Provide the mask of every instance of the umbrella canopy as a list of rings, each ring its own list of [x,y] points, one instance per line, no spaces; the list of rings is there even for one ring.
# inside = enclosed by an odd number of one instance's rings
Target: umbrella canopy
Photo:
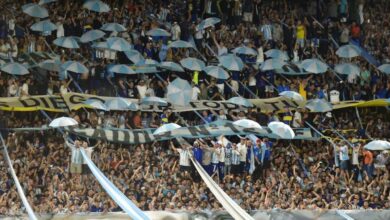
[[[181,40],[177,40],[172,42],[168,45],[168,48],[194,48],[194,46],[190,43],[186,41]]]
[[[57,29],[57,26],[48,19],[33,24],[30,28],[31,30],[39,32],[49,32],[53,31]]]
[[[149,30],[146,34],[146,35],[156,37],[167,37],[171,36],[171,34],[165,30],[160,28],[156,28]]]
[[[145,60],[141,53],[139,51],[132,49],[124,52],[126,56],[129,60],[135,64],[141,64],[145,62]]]
[[[114,32],[114,31],[117,32],[122,32],[126,31],[126,29],[123,25],[116,23],[107,23],[103,25],[100,29],[105,31]]]
[[[390,150],[390,142],[381,140],[375,140],[370,142],[364,146],[364,149],[371,150]]]
[[[207,72],[205,73],[215,78],[220,79],[225,79],[225,80],[229,78],[230,77],[228,73],[223,68],[216,66],[208,66],[204,68],[203,71]]]
[[[135,111],[139,109],[138,105],[127,100],[123,98],[113,98],[105,102],[105,104],[108,110],[113,110],[122,111],[131,110]]]
[[[377,68],[382,72],[386,74],[390,74],[390,64],[383,64]]]
[[[153,96],[154,97],[146,97],[142,99],[140,103],[143,105],[152,105],[163,106],[167,106],[168,104],[168,102],[161,98]]]
[[[55,2],[58,0],[40,0],[38,4],[41,5],[47,4],[50,3]]]
[[[277,59],[269,59],[265,60],[261,65],[260,68],[262,71],[266,71],[271,70],[280,69],[286,64],[283,60]]]
[[[60,70],[61,62],[58,60],[47,60],[43,61],[39,63],[39,67],[46,70],[51,71],[59,72]]]
[[[269,50],[264,53],[267,57],[268,58],[272,58],[279,59],[285,61],[291,60],[290,59],[286,52],[284,51],[282,51],[278,49],[271,49]]]
[[[196,58],[188,57],[189,58],[182,59],[180,62],[180,63],[183,67],[193,71],[202,71],[205,67],[205,63],[202,61]]]
[[[122,64],[116,64],[118,65],[114,65],[109,68],[110,71],[115,73],[124,74],[136,74],[136,73],[130,66]]]
[[[86,105],[89,107],[100,110],[107,111],[107,106],[101,101],[100,100],[91,98],[92,99],[88,99],[82,103]]]
[[[268,124],[268,126],[272,132],[273,133],[277,135],[283,139],[292,139],[295,137],[295,133],[294,132],[290,126],[282,122],[273,121]]]
[[[236,54],[240,54],[249,55],[255,56],[257,55],[257,51],[251,48],[244,46],[239,47],[235,48],[232,52]]]
[[[191,100],[192,94],[192,88],[190,84],[187,81],[180,78],[176,78],[175,80],[171,82],[168,86],[167,99],[170,103],[181,106],[185,106],[188,105]]]
[[[309,109],[313,112],[327,112],[332,111],[333,107],[330,103],[322,99],[314,99],[307,101],[307,102],[305,107]]]
[[[232,54],[229,54],[225,55],[218,57],[218,59],[221,65],[225,68],[231,71],[240,71],[244,68],[244,64],[240,58]]]
[[[344,63],[342,64],[337,64],[335,67],[335,71],[338,73],[346,75],[352,74],[355,75],[359,75],[360,73],[360,69],[357,65],[350,63]]]
[[[212,17],[205,19],[200,22],[197,26],[197,29],[201,30],[213,26],[221,21],[221,19],[215,17]]]
[[[326,64],[319,60],[315,58],[311,59],[307,59],[302,61],[301,65],[304,70],[308,72],[317,74],[326,72],[328,68],[327,64]]]
[[[83,8],[85,8],[91,11],[94,11],[100,13],[104,12],[108,12],[110,11],[110,7],[106,4],[103,2],[99,0],[89,0],[83,4]]]
[[[89,69],[82,64],[78,62],[74,61],[68,61],[61,65],[60,69],[64,71],[69,71],[82,74],[84,73],[88,73]]]
[[[81,36],[80,41],[83,43],[85,43],[97,40],[103,38],[105,34],[103,31],[99,30],[91,30],[85,33]]]
[[[124,39],[120,37],[111,37],[106,40],[107,42],[108,48],[112,50],[119,51],[127,51],[131,49],[131,47],[127,40]]]
[[[95,42],[92,44],[92,48],[99,49],[109,49],[107,43],[108,42]]]
[[[60,117],[51,121],[51,124],[50,122],[49,126],[54,128],[65,127],[78,125],[78,123],[75,119],[68,117]]]
[[[58,46],[71,49],[75,49],[79,48],[79,46],[76,40],[76,37],[72,36],[68,36],[70,37],[60,37],[54,40],[53,43]]]
[[[27,68],[22,64],[15,62],[10,62],[12,63],[8,63],[1,67],[1,71],[14,75],[24,75],[29,74],[29,72]]]
[[[183,68],[178,64],[173,62],[167,61],[165,62],[160,63],[159,67],[163,69],[170,70],[168,71],[181,72],[185,72]]]
[[[303,102],[304,100],[304,98],[298,93],[294,91],[284,91],[282,92],[278,95],[285,97],[286,97],[299,102]]]
[[[48,13],[47,9],[37,4],[31,3],[21,6],[24,13],[29,15],[33,17],[41,18],[45,18],[49,16]]]
[[[233,124],[239,126],[246,128],[255,128],[262,129],[261,125],[258,123],[252,120],[246,119],[242,119],[240,120],[234,121]]]
[[[246,107],[253,107],[253,104],[248,100],[244,98],[240,97],[233,97],[225,101],[226,102],[228,103],[235,104]]]
[[[336,52],[336,53],[339,57],[346,58],[351,58],[362,55],[361,54],[361,49],[354,45],[348,44],[350,45],[345,45],[340,47]]]
[[[155,66],[159,65],[159,62],[155,60],[151,59],[145,59],[142,64],[142,62],[137,63],[137,65],[146,65]]]
[[[153,133],[153,135],[157,135],[167,132],[175,130],[179,128],[181,128],[181,126],[177,124],[173,123],[167,123],[169,124],[165,124],[156,129]]]

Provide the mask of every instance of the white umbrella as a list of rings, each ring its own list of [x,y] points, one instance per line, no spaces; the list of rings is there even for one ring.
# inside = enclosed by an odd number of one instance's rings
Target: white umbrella
[[[282,51],[278,49],[271,49],[267,51],[264,54],[269,58],[274,58],[279,59],[284,61],[288,61],[290,59],[286,52],[284,51]]]
[[[164,100],[164,99],[154,96],[152,97],[146,97],[142,99],[141,99],[140,103],[144,105],[153,105],[162,106],[166,106],[168,105],[167,101]]]
[[[153,135],[157,135],[167,132],[175,130],[179,128],[181,128],[181,126],[177,124],[173,123],[167,123],[169,124],[165,124],[158,128],[153,132]]]
[[[15,62],[11,62],[6,64],[1,67],[1,71],[14,75],[24,75],[29,74],[29,72],[25,65]]]
[[[390,150],[390,142],[381,140],[375,140],[370,142],[364,146],[364,149],[371,150]]]
[[[110,71],[115,73],[124,74],[136,74],[136,73],[130,66],[122,64],[116,64],[118,65],[114,65],[109,68]]]
[[[220,79],[225,79],[225,80],[229,78],[230,77],[228,73],[222,68],[218,66],[208,66],[203,69],[203,71],[207,74],[215,78]]]
[[[123,25],[116,23],[107,23],[103,25],[100,29],[105,31],[114,32],[114,31],[117,32],[123,32],[127,30]]]
[[[86,105],[89,107],[100,110],[107,111],[107,107],[102,101],[95,99],[94,99],[90,98],[92,99],[88,99],[82,103]]]
[[[305,107],[309,109],[310,109],[311,112],[327,112],[332,111],[333,107],[330,103],[322,99],[311,99],[313,100],[308,100]]]
[[[233,54],[225,54],[227,55],[219,56],[218,59],[219,63],[225,68],[231,71],[240,71],[244,68],[244,64],[240,58]]]
[[[99,30],[91,30],[85,33],[81,36],[80,41],[83,43],[85,43],[97,40],[104,37],[105,33],[103,31]]]
[[[295,137],[295,133],[294,132],[290,126],[282,122],[273,121],[275,122],[269,122],[268,126],[272,132],[273,133],[284,139],[292,139]]]
[[[251,48],[244,46],[239,47],[235,48],[232,52],[236,54],[241,54],[255,56],[257,55],[257,51]]]
[[[83,4],[83,7],[91,11],[97,12],[100,13],[104,12],[108,12],[110,11],[110,7],[106,4],[103,2],[99,0],[89,0]]]
[[[350,45],[345,45],[340,47],[336,52],[336,53],[339,57],[346,58],[351,58],[362,55],[361,54],[361,49],[354,45],[348,44]]]
[[[54,40],[53,43],[58,46],[71,49],[75,49],[79,48],[79,44],[77,42],[76,37],[72,36],[67,36],[69,37],[60,37]]]
[[[193,71],[202,71],[205,67],[205,63],[202,61],[196,58],[188,57],[189,58],[182,59],[180,62],[180,63],[183,67]]]
[[[239,126],[246,128],[255,128],[262,129],[261,125],[258,123],[252,120],[246,119],[242,119],[240,120],[234,121],[233,124]]]
[[[308,72],[317,74],[326,72],[328,68],[327,64],[326,64],[319,60],[315,58],[311,59],[307,59],[302,61],[301,65],[304,70]]]
[[[187,81],[180,78],[176,78],[175,80],[168,85],[167,99],[170,103],[181,106],[185,106],[188,105],[191,100],[192,94],[192,88],[190,84]]]
[[[299,93],[292,91],[284,91],[282,92],[278,95],[292,99],[299,102],[303,102],[304,100],[304,99]]]
[[[343,63],[341,64],[337,64],[335,67],[335,71],[338,73],[346,75],[352,74],[353,75],[359,75],[360,73],[360,69],[357,65],[350,63]]]
[[[377,68],[382,72],[386,74],[390,74],[390,64],[383,64]]]
[[[128,41],[123,38],[119,37],[111,37],[106,40],[109,49],[117,51],[127,51],[131,49],[131,45],[128,42]]]
[[[278,59],[267,59],[261,64],[260,68],[262,71],[266,71],[271,70],[280,69],[286,64],[285,61]]]
[[[50,122],[49,126],[54,128],[65,127],[78,125],[78,122],[72,118],[68,117],[59,117],[61,118],[57,118]]]
[[[127,100],[123,98],[113,98],[111,99],[106,101],[105,104],[106,105],[108,110],[114,110],[121,111],[132,110],[134,111],[139,109],[138,105]]]

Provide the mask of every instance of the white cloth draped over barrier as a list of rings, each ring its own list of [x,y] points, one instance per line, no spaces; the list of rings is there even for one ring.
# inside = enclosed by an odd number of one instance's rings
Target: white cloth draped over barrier
[[[13,178],[17,191],[24,206],[25,207],[28,214],[30,220],[37,220],[37,218],[28,201],[24,193],[19,181],[13,168],[13,166],[11,160],[9,156],[8,151],[3,138],[1,134],[0,133],[0,137],[3,147],[3,154],[6,161],[9,167],[9,170]]]
[[[84,160],[87,164],[92,173],[101,185],[110,196],[133,220],[145,220],[150,219],[147,215],[134,204],[109,180],[107,178],[96,166],[87,155],[84,149],[82,147],[80,150]]]

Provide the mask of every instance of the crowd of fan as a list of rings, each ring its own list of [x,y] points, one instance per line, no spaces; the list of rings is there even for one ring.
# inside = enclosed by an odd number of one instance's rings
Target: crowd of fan
[[[61,61],[87,59],[86,66],[90,69],[89,73],[74,77],[84,93],[139,98],[150,96],[164,97],[169,81],[178,76],[190,80],[193,86],[193,99],[226,99],[238,93],[246,97],[253,97],[253,93],[262,98],[275,96],[283,90],[295,90],[307,99],[322,98],[330,100],[365,100],[390,97],[390,81],[362,57],[351,59],[363,70],[359,76],[350,75],[341,82],[332,72],[306,77],[281,76],[271,71],[261,72],[257,65],[265,60],[263,52],[274,47],[287,51],[293,62],[319,56],[331,65],[343,62],[335,53],[335,44],[347,44],[351,37],[383,63],[389,62],[388,36],[390,32],[385,16],[389,5],[386,0],[354,1],[349,5],[347,0],[311,1],[220,0],[156,1],[107,1],[113,10],[106,14],[94,14],[81,9],[81,1],[65,1],[48,5],[51,20],[57,24],[58,30],[50,35],[40,35],[28,29],[36,21],[21,13],[20,6],[26,2],[2,0],[0,4],[5,10],[0,22],[0,55],[20,59],[22,54],[33,52],[61,53]],[[76,140],[74,146],[88,148],[94,162],[120,190],[143,210],[166,210],[211,211],[222,209],[220,204],[197,175],[189,160],[191,153],[231,198],[246,210],[281,208],[286,209],[386,209],[390,208],[389,153],[364,151],[362,147],[368,138],[386,138],[390,136],[390,124],[385,112],[361,111],[361,120],[350,110],[340,111],[331,116],[319,114],[313,115],[300,109],[288,113],[294,116],[289,123],[294,127],[304,127],[307,121],[326,133],[326,129],[353,130],[345,135],[348,141],[336,140],[336,147],[323,140],[318,142],[304,141],[287,142],[262,139],[231,139],[229,144],[224,140],[196,140],[189,146],[174,142],[162,142],[132,146],[89,140]],[[35,212],[39,213],[104,212],[121,210],[109,197],[90,173],[89,168],[72,157],[72,150],[65,143],[63,137],[51,130],[36,132],[10,132],[6,140],[16,173]],[[130,63],[121,53],[106,53],[99,58],[88,44],[73,52],[50,46],[50,41],[61,36],[79,36],[87,30],[96,29],[106,22],[119,22],[129,30],[119,35],[129,40],[145,57],[160,61],[168,60],[177,61],[189,55],[198,56],[192,51],[167,49],[168,39],[154,41],[144,35],[147,30],[159,26],[171,32],[173,40],[189,40],[192,35],[199,52],[211,63],[215,62],[215,54],[220,55],[243,44],[258,50],[259,57],[241,57],[247,64],[243,72],[231,72],[231,78],[226,82],[209,78],[203,73],[186,72],[182,73],[161,72],[162,79],[146,75],[116,76],[107,71],[106,65],[117,62]],[[1,73],[0,80],[0,97],[6,97],[43,94],[62,94],[78,90],[71,81],[60,80],[58,74],[35,68],[30,76],[17,78]],[[72,112],[71,116],[84,127],[112,127],[134,129],[159,127],[162,123],[173,122],[185,125],[181,118],[167,110],[163,114],[134,112],[96,114],[92,112]],[[2,154],[0,160],[0,214],[19,215],[23,209]],[[248,118],[266,125],[269,121],[282,120],[284,115],[275,112],[266,114],[251,108],[250,112],[203,112],[204,118],[234,120]],[[38,127],[48,123],[36,114],[2,113],[2,119],[9,128]],[[201,32],[195,28],[201,19],[210,16],[220,17],[222,22],[214,28]],[[200,124],[190,115],[183,115],[188,124]],[[255,159],[255,169],[252,174],[250,163],[252,151]],[[331,98],[330,90],[338,90],[337,98]],[[250,89],[249,93],[240,83]],[[339,137],[330,132],[332,138]]]
[[[378,152],[362,150],[369,134],[374,138],[388,136],[390,126],[384,112],[375,112],[362,119],[365,126],[362,136],[357,136],[358,131],[349,131],[354,128],[352,124],[342,122],[345,116],[341,113],[326,122],[310,117],[301,121],[309,121],[318,126],[322,124],[324,129],[333,124],[342,124],[338,128],[350,133],[344,133],[348,143],[329,131],[322,130],[335,140],[335,147],[324,140],[316,141],[279,141],[262,138],[256,140],[247,138],[238,139],[227,137],[231,141],[221,138],[215,139],[191,140],[190,145],[171,141],[132,145],[109,143],[103,140],[91,140],[79,139],[72,145],[64,141],[63,137],[54,130],[20,132],[9,132],[6,140],[9,152],[14,168],[29,201],[36,213],[105,212],[122,210],[109,197],[92,174],[80,155],[75,156],[75,148],[83,147],[95,163],[114,184],[139,207],[144,210],[161,210],[210,211],[221,210],[221,206],[198,175],[190,161],[190,154],[197,160],[227,194],[244,209],[251,210],[279,208],[286,209],[384,209],[390,208],[389,173],[390,158],[387,152]],[[1,165],[0,170],[0,213],[7,215],[19,215],[23,209],[3,156],[0,156]],[[32,115],[27,117],[17,113],[3,113],[5,120],[16,127],[44,125],[48,122],[41,117]],[[106,115],[101,118],[103,123],[116,117]],[[251,153],[254,154],[254,170],[251,170]],[[372,120],[376,117],[381,118],[374,124]],[[266,116],[266,120],[271,121],[275,118]],[[76,119],[83,113],[72,116]],[[381,130],[388,133],[377,133]]]

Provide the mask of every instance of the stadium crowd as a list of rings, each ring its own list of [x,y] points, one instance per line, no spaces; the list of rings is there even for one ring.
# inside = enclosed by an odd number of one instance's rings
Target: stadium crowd
[[[389,62],[389,25],[386,19],[390,3],[385,0],[360,0],[356,1],[338,0],[302,1],[280,0],[275,1],[257,0],[211,0],[165,1],[144,0],[107,1],[112,9],[109,13],[98,14],[82,9],[81,1],[61,1],[45,5],[50,10],[50,19],[57,24],[57,32],[40,34],[28,28],[37,21],[22,13],[21,6],[28,1],[11,1],[1,0],[0,5],[4,9],[0,22],[0,55],[2,59],[11,57],[16,60],[30,60],[28,53],[60,54],[61,61],[76,60],[83,62],[89,69],[89,73],[74,76],[74,81],[62,78],[55,72],[45,71],[37,67],[31,69],[31,75],[15,77],[2,72],[0,76],[0,97],[12,97],[49,94],[63,94],[71,91],[110,96],[141,98],[148,96],[165,97],[167,84],[177,76],[192,82],[194,100],[221,100],[236,96],[268,98],[287,90],[299,92],[305,99],[320,98],[333,102],[348,100],[369,100],[377,98],[390,98],[390,82],[388,77],[361,56],[350,60],[362,69],[360,75],[340,75],[342,81],[331,71],[319,75],[283,76],[272,71],[263,72],[257,67],[266,59],[262,53],[273,47],[287,51],[292,63],[316,56],[332,66],[345,61],[335,54],[338,45],[347,44],[351,39],[364,48],[381,63]],[[211,211],[223,208],[197,175],[189,160],[190,155],[198,160],[224,191],[245,210],[281,208],[286,209],[390,209],[389,153],[363,150],[364,144],[372,138],[390,138],[390,123],[386,109],[359,109],[360,117],[351,109],[333,111],[331,115],[309,113],[303,109],[291,110],[292,119],[288,123],[293,127],[304,127],[308,121],[335,141],[335,146],[322,139],[318,141],[279,141],[262,138],[257,140],[229,138],[230,143],[220,140],[191,140],[191,146],[167,141],[133,146],[79,138],[73,146],[86,148],[95,163],[115,185],[142,210],[166,210]],[[121,210],[102,189],[83,160],[70,149],[60,134],[53,130],[26,132],[14,132],[11,128],[40,127],[48,123],[38,112],[23,114],[16,112],[1,112],[1,124],[10,129],[2,130],[19,180],[34,211],[40,213],[107,212]],[[225,82],[212,78],[201,72],[176,73],[165,71],[160,73],[161,79],[147,74],[123,76],[112,73],[107,68],[113,63],[131,63],[123,53],[96,49],[89,44],[81,44],[81,49],[69,50],[54,46],[51,42],[60,36],[80,36],[88,30],[97,29],[107,22],[119,22],[127,28],[126,32],[110,34],[124,37],[146,58],[162,61],[180,61],[183,57],[201,55],[210,63],[217,63],[216,56],[222,55],[243,44],[259,52],[258,56],[240,56],[246,63],[244,71],[231,73],[231,78]],[[166,110],[162,113],[128,112],[108,112],[101,114],[79,110],[69,113],[82,127],[139,129],[144,128],[156,128],[167,122],[195,125],[204,123],[187,113],[181,116]],[[0,215],[19,215],[24,210],[3,157],[0,154]],[[247,112],[219,112],[203,111],[203,115],[211,120],[224,119],[234,120],[248,118],[265,125],[270,121],[283,120],[285,113],[263,113],[254,108]],[[169,40],[193,40],[199,51],[177,50],[167,47]],[[170,39],[152,39],[144,33],[154,27],[166,28],[172,35]],[[196,25],[205,17],[219,17],[223,21],[215,27],[205,30],[197,30]],[[250,160],[253,151],[256,170],[250,172]],[[342,132],[347,141],[333,133],[332,129]]]

